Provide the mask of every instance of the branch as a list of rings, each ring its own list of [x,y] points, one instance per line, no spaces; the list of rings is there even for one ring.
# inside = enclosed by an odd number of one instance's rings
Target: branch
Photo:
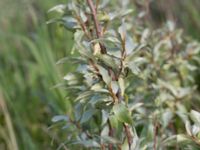
[[[111,125],[109,118],[108,121],[107,120],[109,127],[109,136],[112,137],[113,137],[113,129]],[[110,143],[109,146],[109,150],[113,150],[113,144]]]
[[[131,147],[133,139],[131,132],[129,128],[129,126],[124,123],[124,127],[127,139],[128,140],[129,150],[131,150]]]
[[[97,14],[95,6],[92,0],[87,0],[87,2],[90,8],[92,15],[92,16],[94,23],[97,37],[98,38],[102,37],[101,36],[101,28],[97,19]],[[101,52],[102,54],[106,54],[107,53],[106,50],[105,46],[100,43]]]
[[[96,9],[92,0],[87,0],[87,2],[90,8],[94,22],[95,26],[96,34],[97,34],[97,38],[100,38],[101,36],[101,31],[100,26],[98,22],[97,17]]]

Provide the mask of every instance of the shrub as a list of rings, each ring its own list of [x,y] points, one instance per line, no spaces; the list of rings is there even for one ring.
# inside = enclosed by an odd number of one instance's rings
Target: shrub
[[[166,25],[159,29],[153,30],[143,27],[138,20],[138,18],[129,7],[132,4],[127,0],[116,2],[120,5],[104,0],[101,4],[99,0],[94,1],[90,0],[83,1],[77,0],[73,0],[66,5],[61,4],[54,7],[49,11],[57,11],[61,13],[61,17],[50,20],[48,23],[59,23],[67,29],[74,33],[74,45],[72,51],[76,55],[73,57],[67,57],[58,61],[58,64],[67,62],[78,65],[76,71],[67,74],[64,78],[64,83],[60,85],[68,90],[72,104],[75,108],[66,113],[68,115],[60,115],[56,116],[52,119],[54,122],[63,121],[66,132],[66,142],[61,144],[60,148],[64,147],[70,149],[96,149],[107,150],[120,149],[124,150],[169,149],[199,149],[200,143],[200,113],[197,111],[198,107],[199,99],[194,80],[193,74],[197,68],[196,65],[200,62],[197,55],[200,47],[198,43],[194,41],[190,41],[182,34],[182,30],[176,29],[174,24],[169,21]]]

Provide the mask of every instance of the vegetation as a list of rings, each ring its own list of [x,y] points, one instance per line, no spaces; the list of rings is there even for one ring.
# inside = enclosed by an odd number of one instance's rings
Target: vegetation
[[[168,6],[165,1],[154,1],[150,4],[146,4],[146,1],[140,1],[129,4],[112,1],[93,1],[98,3],[97,22],[104,30],[100,36],[96,38],[94,19],[91,15],[91,9],[86,1],[82,1],[77,5],[75,1],[71,1],[79,8],[77,13],[72,6],[66,10],[66,0],[53,1],[22,0],[18,1],[4,0],[0,2],[0,82],[0,149],[7,150],[66,149],[93,149],[114,148],[129,149],[129,145],[134,147],[134,141],[139,149],[176,149],[199,149],[199,98],[196,84],[199,82],[198,70],[199,60],[198,50],[199,44],[174,27],[173,23],[167,22],[169,13],[174,12],[177,25],[184,28],[187,34],[195,38],[199,38],[198,34],[199,28],[198,0],[170,1],[174,7],[161,7]],[[164,17],[161,23],[155,16],[162,13]],[[62,3],[59,7],[55,7],[47,13],[48,9],[58,3]],[[81,22],[86,24],[86,33],[81,26]],[[106,54],[101,52],[102,46],[106,48]],[[51,123],[52,116],[56,116],[52,120],[57,123]],[[93,64],[99,67],[95,71]],[[46,20],[51,20],[47,25],[45,24]],[[61,78],[66,74],[64,82]],[[71,55],[70,50],[71,48],[73,56],[65,57]],[[59,26],[65,26],[69,31]],[[115,75],[118,79],[112,79]],[[75,34],[72,40],[72,33]],[[150,11],[146,6],[150,6]],[[59,126],[64,127],[62,130]],[[50,18],[57,18],[52,20]]]
[[[58,22],[74,33],[74,42],[73,51],[78,51],[80,55],[72,58],[68,57],[62,59],[57,63],[64,62],[78,64],[76,71],[68,73],[64,78],[66,82],[60,86],[71,91],[69,97],[71,100],[74,109],[65,115],[61,115],[55,116],[52,120],[55,122],[63,121],[67,134],[66,141],[60,148],[64,146],[68,149],[77,149],[84,146],[82,149],[97,149],[107,150],[119,149],[126,150],[155,149],[190,149],[197,150],[200,146],[199,133],[200,135],[200,114],[197,110],[196,104],[199,99],[194,80],[193,73],[197,68],[196,64],[200,63],[198,56],[200,51],[200,46],[197,42],[189,41],[182,34],[182,30],[176,30],[173,22],[169,22],[162,28],[152,31],[147,28],[143,28],[137,17],[130,16],[132,11],[129,7],[129,1],[119,1],[117,6],[120,7],[113,9],[111,3],[101,3],[90,0],[81,3],[77,0],[65,5],[58,5],[49,10],[61,12],[62,17],[50,20],[48,23],[53,23]]]

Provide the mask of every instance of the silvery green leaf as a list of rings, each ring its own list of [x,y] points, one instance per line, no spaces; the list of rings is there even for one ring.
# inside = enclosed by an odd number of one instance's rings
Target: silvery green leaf
[[[126,26],[124,22],[123,21],[121,25],[118,29],[118,33],[120,34],[122,41],[124,41],[125,43],[126,37]]]
[[[191,133],[192,128],[190,122],[188,121],[185,122],[185,127],[188,135],[191,136],[192,136],[192,131]]]
[[[80,14],[80,16],[83,22],[86,22],[87,21],[87,17],[83,11],[81,11]]]
[[[136,44],[132,41],[134,40],[130,37],[131,36],[127,34],[126,36],[125,47],[127,56],[128,55],[136,48]]]
[[[176,114],[181,118],[183,122],[185,122],[189,120],[188,115],[187,109],[186,108],[183,104],[179,103],[176,104],[177,110]]]
[[[112,20],[116,18],[117,16],[118,18],[118,13],[116,12],[111,12],[109,13],[108,13],[110,20]]]
[[[105,143],[119,144],[122,142],[112,137],[108,136],[104,136],[106,135],[102,136],[101,135],[101,139],[103,139]]]
[[[194,110],[191,110],[190,113],[190,117],[194,123],[198,124],[200,127],[200,113]]]
[[[109,113],[104,110],[100,111],[102,112],[102,122],[101,124],[103,127],[104,123],[105,125],[109,117]]]
[[[115,115],[111,115],[110,114],[109,119],[111,125],[114,129],[118,129],[119,123],[117,117]]]
[[[125,59],[125,61],[127,64],[133,60],[134,60],[135,56],[136,58],[138,53],[139,52],[143,49],[147,47],[147,45],[146,44],[143,44],[135,46],[133,51],[128,55],[127,56]]]
[[[46,22],[47,25],[59,22],[62,20],[59,19],[51,19]]]
[[[92,91],[86,91],[80,94],[79,95],[75,100],[76,101],[84,102],[85,100],[86,99],[94,94],[94,92]]]
[[[142,34],[141,41],[141,43],[146,43],[147,41],[148,38],[149,40],[150,34],[150,30],[149,29],[145,29]]]
[[[126,10],[122,10],[119,14],[122,18],[123,17],[133,12],[133,9],[124,9]]]
[[[193,136],[197,136],[198,134],[199,132],[200,134],[200,126],[194,124],[192,127],[192,134]]]
[[[96,55],[97,57],[98,58],[102,61],[107,65],[110,67],[112,67],[112,68],[116,69],[120,66],[118,65],[120,64],[117,64],[117,61],[113,56],[105,54],[98,54]],[[119,63],[119,60],[118,62]]]
[[[109,2],[109,0],[103,0],[101,4],[100,3],[99,8],[101,8],[101,9],[107,6]]]
[[[78,121],[80,120],[82,115],[83,109],[83,107],[81,103],[79,103],[75,105],[75,110],[74,108],[75,112],[74,110],[75,116],[75,120]]]
[[[187,143],[191,143],[192,142],[191,139],[189,139],[186,135],[182,134],[178,134],[177,137],[177,141],[178,143],[182,143],[186,144]]]
[[[123,7],[127,7],[127,6],[130,2],[130,0],[122,0],[124,1],[120,1],[122,6]]]
[[[129,109],[131,112],[135,110],[144,105],[144,103],[132,103],[134,104],[129,104]]]
[[[167,23],[167,25],[169,29],[171,32],[174,31],[175,27],[175,23],[172,21],[168,20]]]
[[[111,85],[112,91],[114,94],[118,94],[117,93],[119,89],[119,86],[117,81],[111,81]]]
[[[64,77],[63,79],[68,81],[69,80],[75,80],[76,78],[75,74],[71,73],[69,73],[65,76]]]
[[[165,110],[165,111],[162,115],[162,117],[163,127],[166,128],[170,122],[171,120],[172,122],[173,112],[169,109]]]
[[[101,22],[106,22],[110,21],[110,17],[107,13],[103,12],[101,14],[100,12],[97,16],[97,19]]]
[[[95,84],[91,87],[91,90],[97,91],[102,90],[103,86],[99,83]]]
[[[82,116],[80,122],[81,124],[86,122],[91,119],[91,118],[96,112],[96,110],[94,109],[90,109],[86,111],[85,111]]]
[[[126,139],[122,145],[122,149],[125,150],[130,150],[129,147],[128,141],[127,138]]]
[[[93,140],[82,140],[80,141],[72,143],[75,144],[79,144],[83,145],[88,148],[92,148],[90,147],[96,148],[100,148],[100,144]]]
[[[104,136],[108,136],[109,132],[109,128],[106,124],[106,127],[105,125],[101,131],[101,136],[103,137]]]
[[[66,16],[61,19],[61,20],[64,26],[65,27],[69,30],[72,30],[78,28],[78,24],[76,19],[70,16]]]
[[[133,74],[138,75],[139,75],[139,74],[141,71],[139,67],[133,62],[131,62],[128,64],[128,68],[132,71]]]
[[[125,90],[125,82],[123,78],[119,77],[118,82],[121,92],[121,95],[124,96]]]
[[[164,144],[162,145],[172,146],[176,144],[177,142],[177,136],[175,135],[173,135],[167,138],[162,142]]]
[[[127,107],[123,104],[115,104],[113,108],[113,111],[115,115],[118,120],[124,123],[132,124],[132,118],[130,113]]]
[[[54,116],[52,119],[52,122],[64,121],[68,121],[69,119],[69,117],[65,115],[56,115],[58,116]]]
[[[178,144],[182,144],[186,145],[192,142],[192,140],[185,135],[183,134],[179,134],[177,135],[173,135],[169,137],[163,141],[163,144],[169,146],[173,146],[177,144],[178,142]]]
[[[66,10],[66,5],[62,4],[58,4],[60,5],[57,5],[48,10],[48,13],[54,11],[56,11],[60,13],[64,13],[65,8]]]
[[[97,66],[99,70],[99,72],[102,76],[104,82],[108,85],[109,85],[111,81],[111,77],[109,75],[107,70],[101,66],[99,65],[97,65]]]

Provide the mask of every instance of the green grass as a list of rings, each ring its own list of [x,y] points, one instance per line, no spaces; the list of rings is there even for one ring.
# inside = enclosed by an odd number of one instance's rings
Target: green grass
[[[69,70],[73,67],[67,66],[56,66],[55,62],[64,56],[69,55],[72,41],[71,33],[64,31],[56,25],[47,26],[45,23],[48,18],[46,11],[51,7],[55,5],[55,1],[50,2],[47,0],[42,1],[32,1],[28,2],[22,1],[18,2],[4,1],[2,6],[1,4],[1,11],[8,11],[8,13],[1,17],[0,23],[2,28],[0,30],[0,43],[1,47],[0,54],[0,88],[4,98],[2,101],[7,105],[7,111],[0,111],[0,130],[7,136],[0,136],[0,149],[16,149],[25,150],[48,149],[54,149],[65,139],[56,135],[58,131],[48,130],[48,127],[52,125],[51,120],[52,116],[65,113],[71,109],[69,100],[65,98],[67,96],[67,92],[51,88],[62,80],[62,69]],[[6,116],[9,116],[10,120],[9,123],[12,124],[13,128],[7,128]],[[11,4],[12,13],[7,10],[7,4]],[[16,143],[10,146],[10,141],[15,141]],[[50,144],[54,138],[54,144]],[[7,133],[12,132],[12,135]],[[24,10],[21,8],[27,8]]]

